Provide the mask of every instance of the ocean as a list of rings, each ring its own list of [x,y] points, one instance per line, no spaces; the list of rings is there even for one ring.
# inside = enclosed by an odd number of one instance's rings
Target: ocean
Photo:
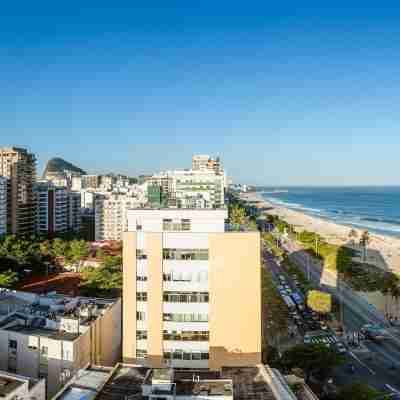
[[[400,237],[400,187],[302,187],[267,187],[257,189],[267,201],[311,215],[326,219],[341,224],[361,229],[366,229],[374,233]]]

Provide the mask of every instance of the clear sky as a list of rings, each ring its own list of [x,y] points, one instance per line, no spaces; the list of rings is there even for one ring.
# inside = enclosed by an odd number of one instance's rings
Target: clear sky
[[[338,1],[196,1],[79,1],[58,2],[57,1],[3,2],[0,16],[0,144],[28,146],[38,156],[40,172],[49,157],[60,156],[92,172],[115,171],[134,175],[169,168],[189,167],[192,152],[220,155],[230,175],[237,181],[267,185],[308,184],[400,184],[400,8],[398,2]]]

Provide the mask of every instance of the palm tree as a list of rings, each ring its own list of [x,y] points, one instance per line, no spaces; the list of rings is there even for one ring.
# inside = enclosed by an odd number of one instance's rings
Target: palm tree
[[[370,241],[370,235],[367,229],[362,234],[360,240],[360,245],[362,246],[363,250],[362,261],[365,262],[366,262],[367,254],[367,247]]]
[[[391,290],[391,296],[395,299],[396,307],[396,312],[398,318],[399,316],[399,305],[398,301],[400,297],[400,288],[397,284],[396,286],[393,286]]]
[[[358,236],[358,232],[355,229],[351,229],[348,236],[349,236],[349,238],[352,244],[354,245],[355,241],[355,240]]]

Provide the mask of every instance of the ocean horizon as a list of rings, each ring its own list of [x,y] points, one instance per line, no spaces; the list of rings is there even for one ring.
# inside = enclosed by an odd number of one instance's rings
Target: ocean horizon
[[[274,204],[321,218],[340,224],[368,230],[372,233],[400,237],[400,186],[284,186],[258,187],[257,191],[267,200]]]

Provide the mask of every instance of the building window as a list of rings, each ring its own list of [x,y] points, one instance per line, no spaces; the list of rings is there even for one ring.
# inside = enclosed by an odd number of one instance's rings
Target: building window
[[[165,248],[163,251],[163,260],[183,260],[187,261],[192,260],[208,260],[209,258],[208,249],[176,249]]]
[[[139,330],[137,330],[136,333],[136,339],[139,340],[146,340],[147,338],[147,331]]]
[[[137,320],[140,321],[144,321],[145,319],[145,312],[139,311],[136,312],[137,318]]]
[[[17,341],[15,340],[9,340],[9,348],[13,349],[17,349]]]
[[[206,314],[199,314],[195,313],[191,314],[172,314],[164,313],[163,316],[163,320],[165,321],[178,322],[208,322],[208,315]]]
[[[48,347],[46,346],[42,346],[41,349],[41,356],[46,357],[48,356]]]
[[[147,255],[143,252],[145,251],[141,249],[137,249],[136,252],[136,258],[140,260],[142,260],[147,259]]]
[[[164,302],[179,303],[208,303],[209,301],[209,294],[206,292],[182,292],[184,293],[176,292],[164,292],[163,297]]]
[[[137,301],[147,301],[147,292],[138,292],[137,291],[136,296]]]
[[[137,275],[137,281],[144,281],[142,282],[147,281],[147,276],[143,276],[139,275],[138,277]]]
[[[142,359],[147,358],[147,350],[139,349],[137,349],[136,352],[136,358],[138,358]]]
[[[191,227],[191,223],[190,219],[181,219],[180,222],[174,221],[171,219],[163,219],[163,231],[190,231]]]
[[[207,331],[183,331],[178,333],[177,331],[168,331],[164,330],[163,337],[164,340],[179,341],[209,341],[209,332]]]
[[[188,361],[193,360],[191,361],[208,360],[209,358],[209,353],[207,352],[191,352],[183,350],[165,350],[163,354],[164,358],[164,359],[169,360],[173,359],[176,360],[183,360]]]

